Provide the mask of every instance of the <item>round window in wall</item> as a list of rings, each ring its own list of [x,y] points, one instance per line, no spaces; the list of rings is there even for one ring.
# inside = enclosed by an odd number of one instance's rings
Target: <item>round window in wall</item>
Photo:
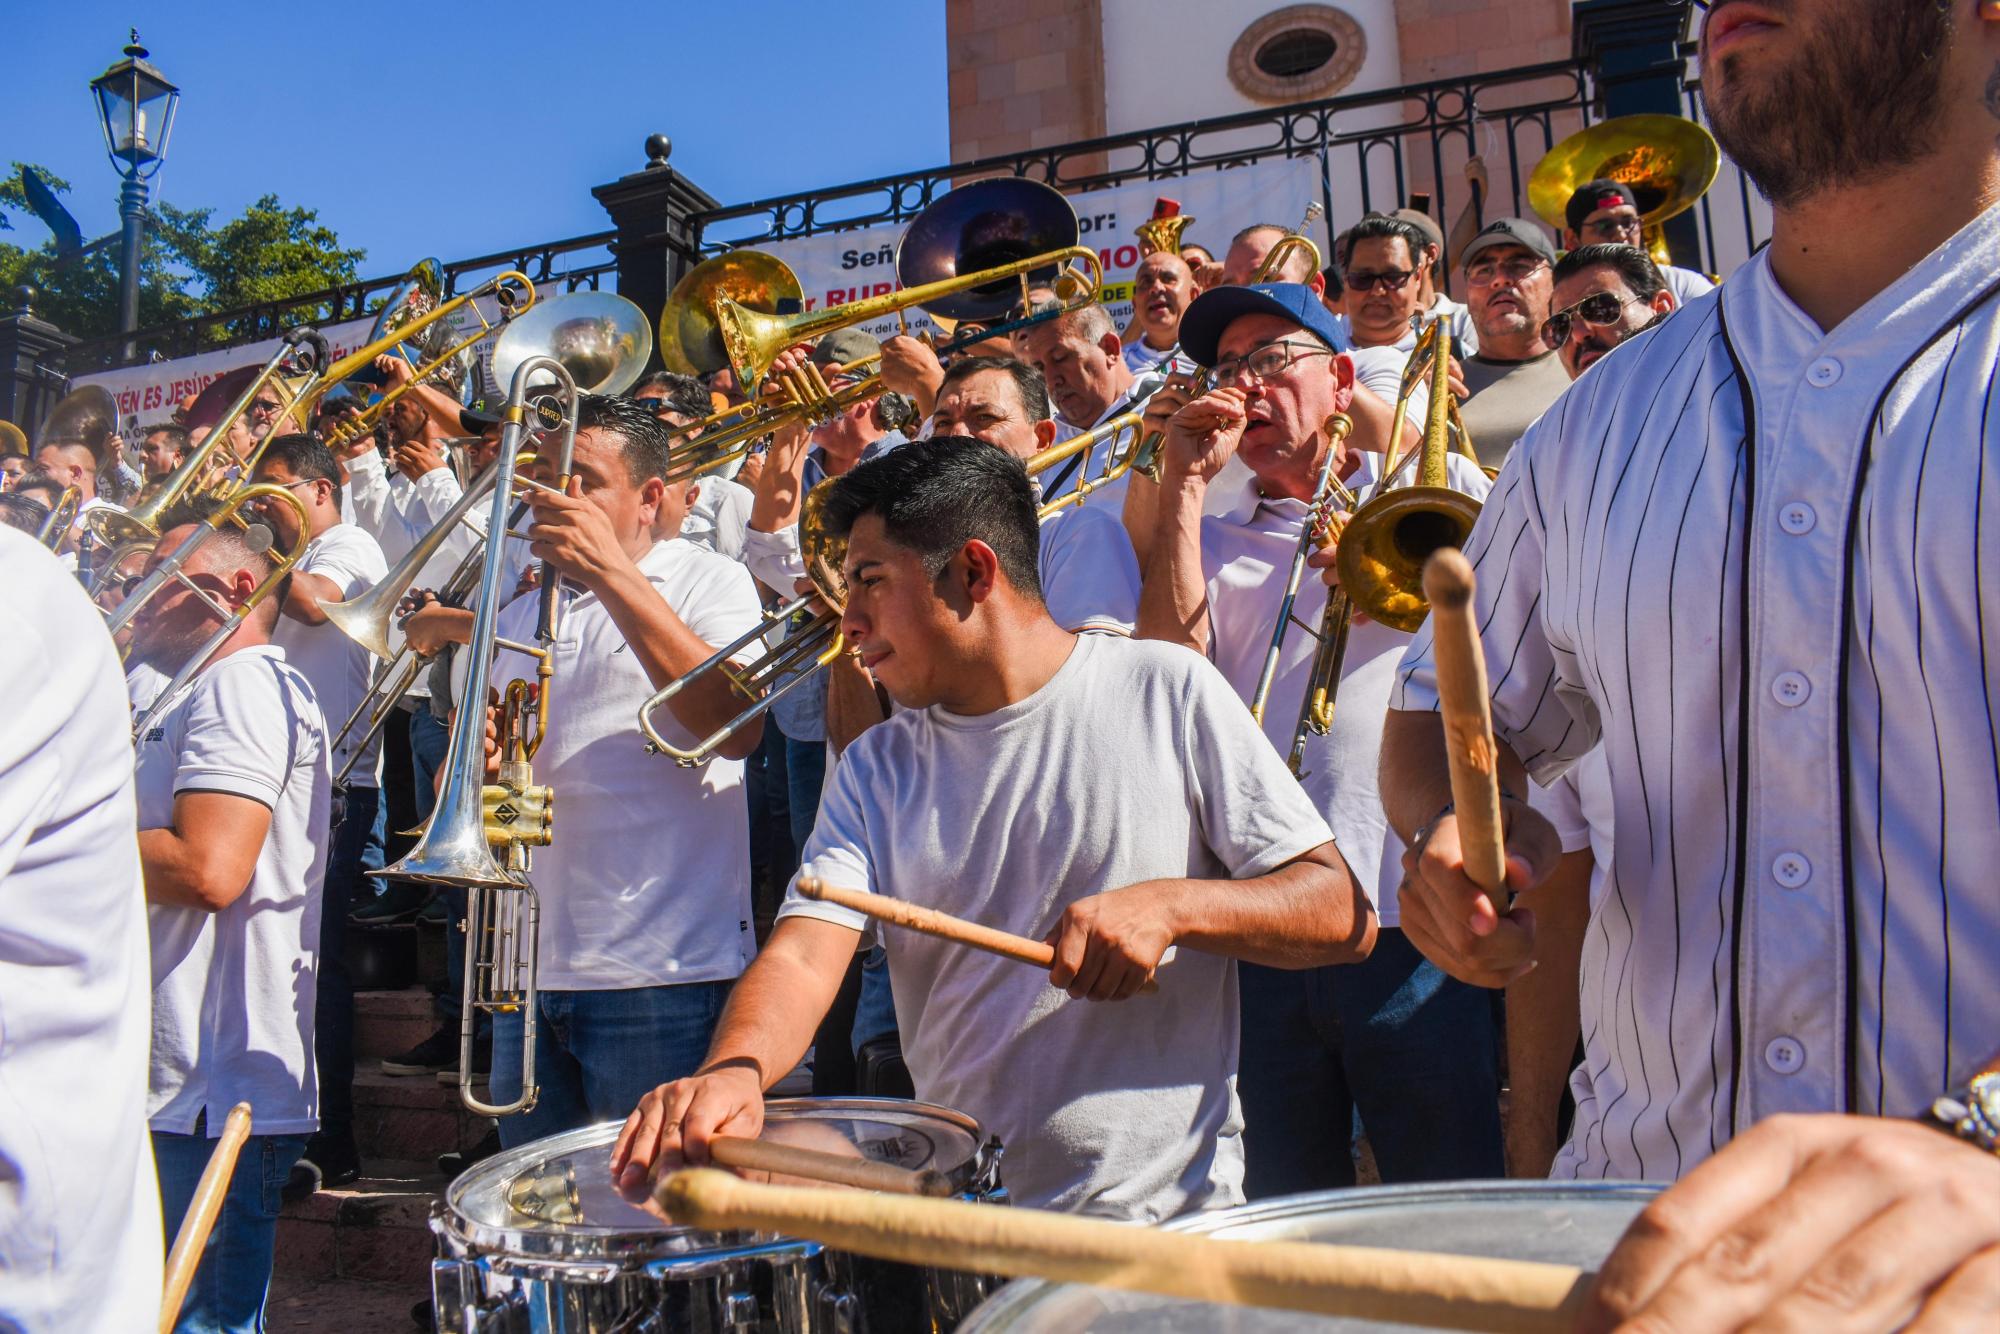
[[[1261,102],[1284,103],[1328,96],[1348,85],[1358,73],[1366,55],[1366,38],[1360,25],[1350,14],[1329,4],[1291,5],[1266,14],[1244,29],[1231,48],[1228,67],[1230,80],[1242,94]]]

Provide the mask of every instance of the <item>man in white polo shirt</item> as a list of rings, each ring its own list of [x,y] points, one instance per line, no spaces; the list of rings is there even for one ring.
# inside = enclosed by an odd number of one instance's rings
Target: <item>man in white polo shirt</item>
[[[287,434],[269,440],[254,472],[254,482],[286,488],[304,505],[309,541],[303,558],[291,572],[271,641],[314,688],[331,739],[368,692],[373,664],[372,654],[329,621],[324,606],[363,594],[386,574],[386,562],[376,538],[341,516],[340,467],[325,444],[309,435]],[[357,725],[330,757],[339,792],[324,885],[315,1050],[320,1079],[321,1125],[302,1161],[302,1168],[318,1172],[318,1182],[301,1181],[300,1190],[349,1183],[359,1177],[359,1158],[353,1136],[354,1018],[353,987],[343,953],[349,911],[373,892],[373,884],[363,877],[383,864],[383,812],[379,798],[379,735],[356,749],[365,725]],[[268,505],[260,510],[283,551],[296,540],[296,514],[288,506]]]
[[[919,1097],[964,1110],[1007,1143],[1007,1185],[1020,1203],[1149,1221],[1241,1200],[1241,1122],[1234,1093],[1237,958],[1294,968],[1367,954],[1374,916],[1316,816],[1214,669],[1196,655],[1119,636],[1070,634],[1049,618],[1039,590],[1035,493],[1017,459],[964,438],[918,441],[857,468],[835,485],[825,507],[830,531],[846,537],[844,631],[903,712],[866,732],[841,757],[806,856],[828,883],[871,890],[1054,944],[1055,964],[1047,971],[897,928],[883,930],[906,1059]],[[712,1135],[759,1133],[765,1090],[801,1055],[870,921],[842,908],[794,896],[734,997],[701,1074],[655,1089],[628,1121],[611,1166],[627,1190],[679,1154],[703,1162]]]
[[[178,1228],[231,1105],[250,1102],[254,1121],[179,1326],[183,1330],[259,1330],[275,1242],[279,1192],[317,1122],[318,1089],[312,1054],[321,885],[328,847],[331,776],[324,724],[309,682],[270,641],[279,607],[271,598],[256,607],[185,688],[157,705],[137,750],[139,848],[151,914],[153,1007],[150,1115],[166,1232]],[[133,657],[171,676],[214,631],[219,617],[208,601],[171,584],[134,621]],[[237,609],[270,570],[268,557],[227,528],[196,551],[184,572],[223,605]],[[159,554],[173,550],[205,513],[206,502],[163,517]]]
[[[757,746],[761,729],[749,727],[706,766],[685,769],[647,751],[636,721],[640,706],[656,689],[696,667],[762,619],[751,574],[741,565],[680,538],[656,542],[651,533],[665,495],[670,432],[646,403],[588,394],[582,400],[569,495],[530,492],[532,553],[560,570],[562,610],[548,733],[535,759],[536,778],[558,794],[552,844],[535,852],[532,878],[541,901],[536,1108],[501,1120],[502,1140],[509,1146],[623,1114],[661,1075],[691,1073],[701,1061],[727,992],[752,954],[748,828],[741,759]],[[684,745],[711,733],[743,707],[728,682],[715,673],[661,710],[655,721]],[[523,1016],[495,1016],[492,1094],[504,1103],[519,1090]],[[519,643],[531,640],[540,597],[529,594],[502,610],[498,633]],[[504,651],[497,655],[491,684],[536,677],[528,659]],[[536,463],[539,479],[553,485],[552,459]]]
[[[154,1326],[160,1298],[161,1227],[156,1180],[144,1121],[150,979],[129,745],[130,721],[118,660],[98,612],[60,561],[23,534],[0,529],[0,570],[8,591],[0,606],[0,673],[13,684],[12,715],[0,734],[0,897],[4,897],[5,928],[0,931],[0,1015],[5,1016],[6,1113],[0,1116],[0,1156],[10,1180],[0,1196],[0,1325],[29,1334],[88,1331],[116,1334]]]
[[[1358,1108],[1384,1179],[1391,1183],[1501,1175],[1503,1166],[1496,1100],[1496,1042],[1487,997],[1428,964],[1397,928],[1395,876],[1382,873],[1401,852],[1387,833],[1374,780],[1384,711],[1408,635],[1360,617],[1350,631],[1329,734],[1307,742],[1302,790],[1330,826],[1357,879],[1382,914],[1376,948],[1365,963],[1292,971],[1245,965],[1241,971],[1243,1027],[1242,1089],[1250,1197],[1352,1185],[1354,1172],[1347,1130]],[[1357,390],[1347,355],[1331,351],[1331,318],[1311,290],[1297,283],[1218,288],[1197,299],[1183,323],[1184,346],[1212,369],[1212,393],[1179,409],[1166,428],[1158,524],[1141,605],[1139,633],[1206,652],[1246,705],[1256,689],[1318,474],[1334,448],[1334,476],[1365,498],[1382,477],[1385,454],[1327,435],[1327,417],[1350,410]],[[1317,642],[1295,626],[1286,642],[1261,728],[1275,754],[1289,753]],[[1447,463],[1452,487],[1477,497],[1486,493],[1486,479],[1472,462],[1454,454]],[[1302,585],[1292,613],[1305,625],[1319,625],[1326,589],[1316,578]]]

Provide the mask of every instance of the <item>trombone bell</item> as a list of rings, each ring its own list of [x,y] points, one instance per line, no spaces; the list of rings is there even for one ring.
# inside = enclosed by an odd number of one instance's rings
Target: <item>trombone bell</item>
[[[1340,587],[1346,591],[1356,610],[1393,629],[1411,634],[1421,626],[1429,611],[1420,580],[1425,560],[1442,547],[1462,548],[1478,518],[1481,504],[1470,496],[1442,487],[1416,486],[1388,491],[1358,510],[1342,532],[1335,557]]]

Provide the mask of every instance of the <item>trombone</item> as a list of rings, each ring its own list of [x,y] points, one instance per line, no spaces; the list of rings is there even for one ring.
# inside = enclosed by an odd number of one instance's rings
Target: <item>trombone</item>
[[[462,1104],[479,1115],[500,1116],[531,1109],[539,1095],[534,1076],[539,906],[529,875],[533,848],[552,840],[553,791],[533,781],[532,760],[546,734],[561,613],[557,572],[544,563],[533,644],[504,641],[496,633],[500,606],[507,597],[503,539],[526,427],[528,386],[538,375],[552,379],[563,406],[557,486],[565,486],[572,463],[580,394],[569,372],[552,356],[523,359],[513,375],[494,475],[467,665],[467,695],[456,712],[437,801],[416,845],[404,859],[371,875],[468,889],[467,956],[463,983],[460,1093]],[[471,1084],[477,1018],[480,1013],[522,1013],[522,1087],[512,1103],[494,1104],[478,1099]],[[536,660],[536,683],[516,678],[503,690],[499,724],[499,782],[485,783],[485,685],[500,647]]]
[[[1322,206],[1316,201],[1308,204],[1298,227],[1275,242],[1250,277],[1248,286],[1262,283],[1283,264],[1294,250],[1302,250],[1310,257],[1312,268],[1307,277],[1308,282],[1322,270],[1323,262],[1317,247],[1304,232],[1323,214]],[[1133,467],[1142,475],[1157,481],[1159,472],[1158,452],[1164,440],[1164,431],[1147,435],[1137,447]],[[1190,397],[1200,397],[1211,388],[1213,373],[1212,368],[1203,368],[1194,376],[1189,388]]]
[[[1139,434],[1143,428],[1143,415],[1138,412],[1130,412],[1111,418],[1089,431],[1053,445],[1025,461],[1025,468],[1031,479],[1078,454],[1088,455],[1100,445],[1106,446],[1111,461],[1101,473],[1080,479],[1073,490],[1038,507],[1038,519],[1044,523],[1072,506],[1080,506],[1092,495],[1130,472],[1136,459]],[[1128,438],[1130,442],[1121,449],[1118,441]]]
[[[1447,457],[1449,429],[1458,416],[1448,381],[1452,337],[1442,317],[1425,332],[1433,353],[1428,366],[1430,396],[1421,444],[1397,457],[1395,452],[1412,385],[1408,376],[1396,407],[1396,427],[1381,478],[1367,501],[1355,507],[1340,532],[1335,564],[1338,586],[1330,590],[1318,629],[1311,632],[1318,642],[1287,762],[1301,780],[1308,735],[1325,736],[1330,730],[1352,614],[1357,610],[1392,629],[1412,634],[1430,612],[1422,591],[1423,563],[1440,547],[1463,547],[1481,511],[1480,502],[1449,487]],[[1394,485],[1412,459],[1417,460],[1417,478],[1407,485]],[[1460,448],[1471,451],[1460,424]]]
[[[52,551],[57,550],[72,528],[81,504],[80,489],[74,486],[65,488],[36,531],[34,539]]]
[[[170,583],[179,583],[221,617],[222,622],[133,723],[134,736],[142,735],[155,715],[208,663],[220,646],[232,636],[248,615],[282,587],[294,566],[303,558],[309,541],[308,518],[302,501],[286,488],[268,485],[243,486],[214,513],[202,521],[137,585],[110,617],[106,627],[114,637],[130,625],[137,612]],[[252,545],[261,552],[268,551],[272,535],[268,525],[248,522],[241,516],[246,507],[264,500],[292,508],[298,528],[291,549],[272,558],[272,569],[235,611],[186,575],[185,565],[197,549],[217,535],[226,522],[241,525]]]

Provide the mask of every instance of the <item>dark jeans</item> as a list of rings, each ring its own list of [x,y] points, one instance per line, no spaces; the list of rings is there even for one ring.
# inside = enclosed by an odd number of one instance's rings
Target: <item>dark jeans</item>
[[[323,1131],[336,1136],[351,1135],[354,1068],[354,990],[344,954],[349,913],[357,900],[372,893],[375,882],[365,873],[382,867],[384,813],[377,788],[355,786],[345,789],[344,813],[333,831],[324,884],[320,930],[314,1037]]]
[[[250,1135],[242,1148],[220,1212],[211,1232],[176,1326],[177,1334],[258,1334],[265,1329],[264,1308],[271,1276],[282,1187],[305,1147],[305,1136]],[[204,1133],[184,1135],[153,1131],[152,1136],[165,1234],[169,1247],[192,1200],[198,1180],[217,1143]]]
[[[434,777],[443,764],[449,745],[448,725],[434,717],[426,702],[410,715],[408,732],[417,819],[427,818],[435,804]],[[461,1017],[466,939],[464,929],[467,909],[466,890],[454,886],[438,890],[451,915],[446,928],[446,986],[436,999],[436,1010],[447,1027],[455,1030]],[[481,1016],[480,1032],[490,1031],[490,1024],[485,1016]]]
[[[796,853],[802,856],[815,822],[826,770],[826,743],[822,741],[803,741],[786,738],[786,758],[790,827]]]
[[[1385,1184],[1503,1176],[1504,1164],[1497,1099],[1496,1038],[1488,992],[1449,978],[1422,957],[1398,929],[1384,928],[1364,963],[1293,971],[1239,963],[1242,1040],[1238,1087],[1245,1119],[1246,1194],[1249,1199],[1351,1186],[1355,1178],[1350,1145],[1354,1115],[1358,1109]]]
[[[722,981],[600,991],[546,991],[538,994],[535,1064],[540,1097],[531,1111],[499,1118],[502,1143],[509,1148],[564,1131],[627,1117],[644,1094],[660,1084],[691,1075],[702,1063],[732,982]],[[519,1011],[494,1016],[490,1100],[502,1105],[519,1096],[522,1072],[523,1015]]]
[[[787,741],[773,720],[766,716],[760,744],[745,763],[745,786],[750,835],[753,916],[759,945],[767,938],[786,889],[798,866],[798,853],[790,833],[786,755]]]

